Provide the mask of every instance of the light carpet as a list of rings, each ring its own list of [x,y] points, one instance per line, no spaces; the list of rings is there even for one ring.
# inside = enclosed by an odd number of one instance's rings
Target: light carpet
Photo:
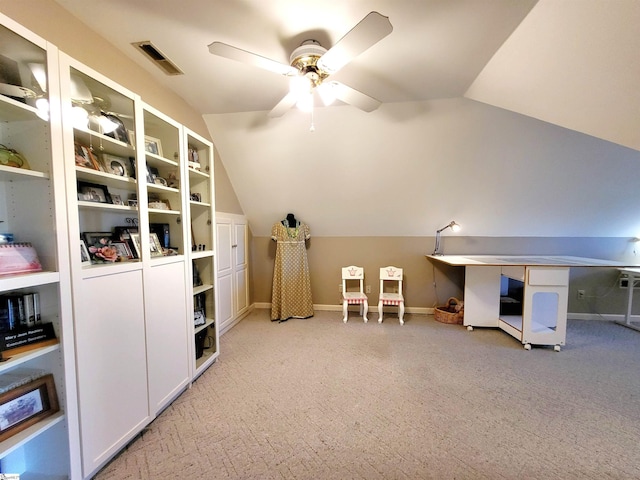
[[[569,320],[566,345],[559,353],[548,347],[535,347],[529,352],[516,340],[498,329],[477,329],[469,333],[463,326],[440,324],[431,316],[407,315],[404,327],[391,315],[379,326],[376,315],[366,324],[353,312],[345,325],[340,312],[317,312],[311,319],[271,323],[268,310],[256,310],[221,338],[221,354],[218,361],[152,423],[145,431],[96,476],[95,480],[162,479],[640,479],[640,333],[609,322]]]

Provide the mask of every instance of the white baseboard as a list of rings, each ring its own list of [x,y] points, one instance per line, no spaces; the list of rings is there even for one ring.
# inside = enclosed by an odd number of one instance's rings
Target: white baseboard
[[[567,315],[567,319],[586,320],[602,320],[615,322],[620,323],[620,322],[625,323],[625,314],[609,314],[587,313],[573,313],[569,312]],[[631,315],[631,321],[636,322],[640,321],[640,316],[636,315]]]
[[[625,322],[625,314],[612,314],[576,313],[568,312],[567,317],[569,319],[584,320],[603,320],[615,322]],[[433,315],[434,311],[434,308],[424,307],[407,307],[405,313],[428,315]],[[323,311],[342,311],[342,305],[313,304],[314,310]],[[259,303],[259,302],[252,305],[257,309],[271,309],[271,303],[265,302]],[[631,319],[634,323],[640,321],[640,315],[633,315]],[[370,304],[369,312],[377,312],[377,305],[371,306]]]
[[[432,315],[434,310],[433,308],[417,307],[406,307],[405,313],[412,314]],[[342,311],[342,305],[320,304],[314,304],[313,306],[314,310],[321,311]],[[264,302],[262,303],[254,303],[255,308],[260,309],[271,309],[271,303]],[[369,305],[369,312],[378,312],[377,304],[375,305]],[[358,308],[356,305],[351,308]]]

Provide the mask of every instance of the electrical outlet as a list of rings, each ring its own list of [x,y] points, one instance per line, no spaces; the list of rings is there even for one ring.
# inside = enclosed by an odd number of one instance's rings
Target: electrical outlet
[[[577,297],[580,301],[581,300],[585,298],[585,290],[579,289],[581,290],[577,290]]]
[[[371,292],[371,285],[366,285],[365,288],[365,293],[370,294]]]

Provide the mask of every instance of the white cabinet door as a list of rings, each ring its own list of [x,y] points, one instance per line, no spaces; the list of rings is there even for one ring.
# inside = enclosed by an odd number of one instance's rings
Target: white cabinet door
[[[248,229],[245,218],[235,218],[233,222],[234,226],[234,239],[233,250],[235,281],[234,280],[235,294],[235,315],[238,316],[244,314],[249,306],[248,273],[247,244],[248,238]]]
[[[84,477],[91,474],[109,459],[148,423],[149,417],[147,386],[147,368],[143,298],[142,269],[111,275],[106,275],[87,278],[76,288],[75,312],[77,367],[80,423]]]
[[[146,309],[148,373],[149,377],[149,402],[152,415],[158,413],[185,388],[190,380],[189,359],[189,333],[188,326],[187,307],[185,277],[185,265],[183,260],[175,263],[152,266],[149,278],[145,278],[146,293],[145,298]]]
[[[248,271],[248,257],[247,253],[248,231],[246,220],[244,216],[216,212],[216,239],[217,269],[218,301],[218,315],[220,331],[224,332],[234,324],[249,308]]]
[[[233,322],[235,309],[234,304],[233,271],[233,236],[232,223],[229,218],[221,218],[216,213],[216,243],[217,277],[217,316],[220,332]]]

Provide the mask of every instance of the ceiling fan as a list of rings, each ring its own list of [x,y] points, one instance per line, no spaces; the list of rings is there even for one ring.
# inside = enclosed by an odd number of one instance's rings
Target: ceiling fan
[[[307,40],[291,53],[289,66],[254,53],[220,42],[214,42],[209,45],[210,53],[268,70],[291,78],[290,90],[269,113],[269,117],[279,117],[296,104],[300,109],[309,111],[313,110],[314,91],[317,91],[324,104],[328,105],[335,99],[369,112],[378,108],[381,102],[340,82],[329,80],[330,76],[338,71],[357,56],[391,33],[393,28],[388,18],[374,11],[368,14],[335,44],[328,50],[315,40]]]

